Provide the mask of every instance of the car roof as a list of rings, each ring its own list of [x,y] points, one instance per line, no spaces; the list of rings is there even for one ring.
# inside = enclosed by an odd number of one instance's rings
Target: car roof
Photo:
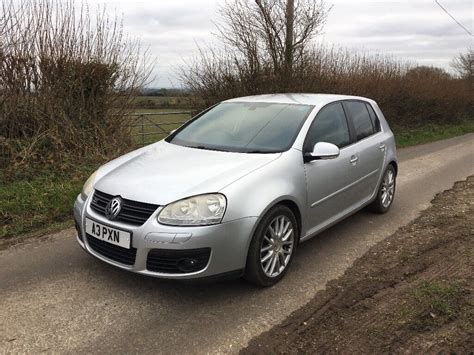
[[[295,104],[316,105],[320,106],[325,105],[331,102],[342,100],[362,100],[372,102],[373,100],[364,97],[347,95],[327,94],[317,94],[295,93],[287,93],[283,94],[270,94],[249,96],[230,99],[223,102],[253,102],[274,103]]]

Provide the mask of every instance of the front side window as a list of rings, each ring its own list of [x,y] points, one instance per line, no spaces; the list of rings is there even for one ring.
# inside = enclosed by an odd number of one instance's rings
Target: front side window
[[[334,103],[325,107],[318,113],[309,130],[307,138],[305,142],[305,152],[312,151],[315,144],[319,142],[325,142],[334,144],[340,148],[344,147],[350,143],[350,136],[345,114],[341,103]]]
[[[357,140],[361,140],[368,136],[372,135],[374,132],[374,128],[365,103],[356,101],[346,101],[345,104],[349,112],[353,122]]]
[[[196,148],[236,152],[261,153],[281,152],[289,149],[293,143],[304,121],[312,110],[314,106],[306,105],[247,102],[230,102],[218,104],[182,129],[168,141],[174,144]]]

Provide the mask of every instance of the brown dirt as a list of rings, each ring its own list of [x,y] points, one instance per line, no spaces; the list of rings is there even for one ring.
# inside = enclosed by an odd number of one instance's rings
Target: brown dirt
[[[432,206],[423,212],[417,219],[388,238],[374,246],[338,279],[331,282],[307,304],[295,312],[279,325],[253,339],[241,353],[399,353],[442,352],[469,353],[474,350],[474,176],[462,182],[457,182],[453,188],[437,195],[432,202]]]

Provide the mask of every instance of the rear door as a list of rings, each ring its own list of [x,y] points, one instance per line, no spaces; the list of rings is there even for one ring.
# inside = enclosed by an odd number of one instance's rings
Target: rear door
[[[336,144],[340,149],[340,156],[334,159],[310,161],[304,165],[307,185],[307,206],[310,234],[323,227],[345,211],[350,205],[351,185],[357,177],[355,171],[356,165],[350,161],[355,158],[354,148],[350,144],[352,140],[347,119],[341,101],[325,106],[317,115],[308,131],[303,148],[303,153],[311,152],[315,144],[319,142],[326,142]]]
[[[355,138],[353,145],[357,157],[355,174],[356,173],[355,185],[351,190],[350,198],[355,207],[367,201],[372,195],[377,187],[385,157],[385,148],[382,137],[380,123],[374,111],[369,103],[363,101],[353,100],[348,100],[343,103],[345,111],[348,117],[350,127]]]

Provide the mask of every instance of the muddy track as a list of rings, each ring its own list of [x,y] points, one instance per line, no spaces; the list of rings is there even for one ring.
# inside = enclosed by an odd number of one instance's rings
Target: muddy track
[[[419,218],[372,248],[338,279],[330,282],[326,290],[318,293],[311,301],[280,324],[253,340],[241,353],[338,353],[425,352],[436,353],[440,351],[447,352],[468,353],[474,346],[474,176],[465,181],[456,183],[453,188],[438,195],[433,201],[433,206],[423,212]]]

